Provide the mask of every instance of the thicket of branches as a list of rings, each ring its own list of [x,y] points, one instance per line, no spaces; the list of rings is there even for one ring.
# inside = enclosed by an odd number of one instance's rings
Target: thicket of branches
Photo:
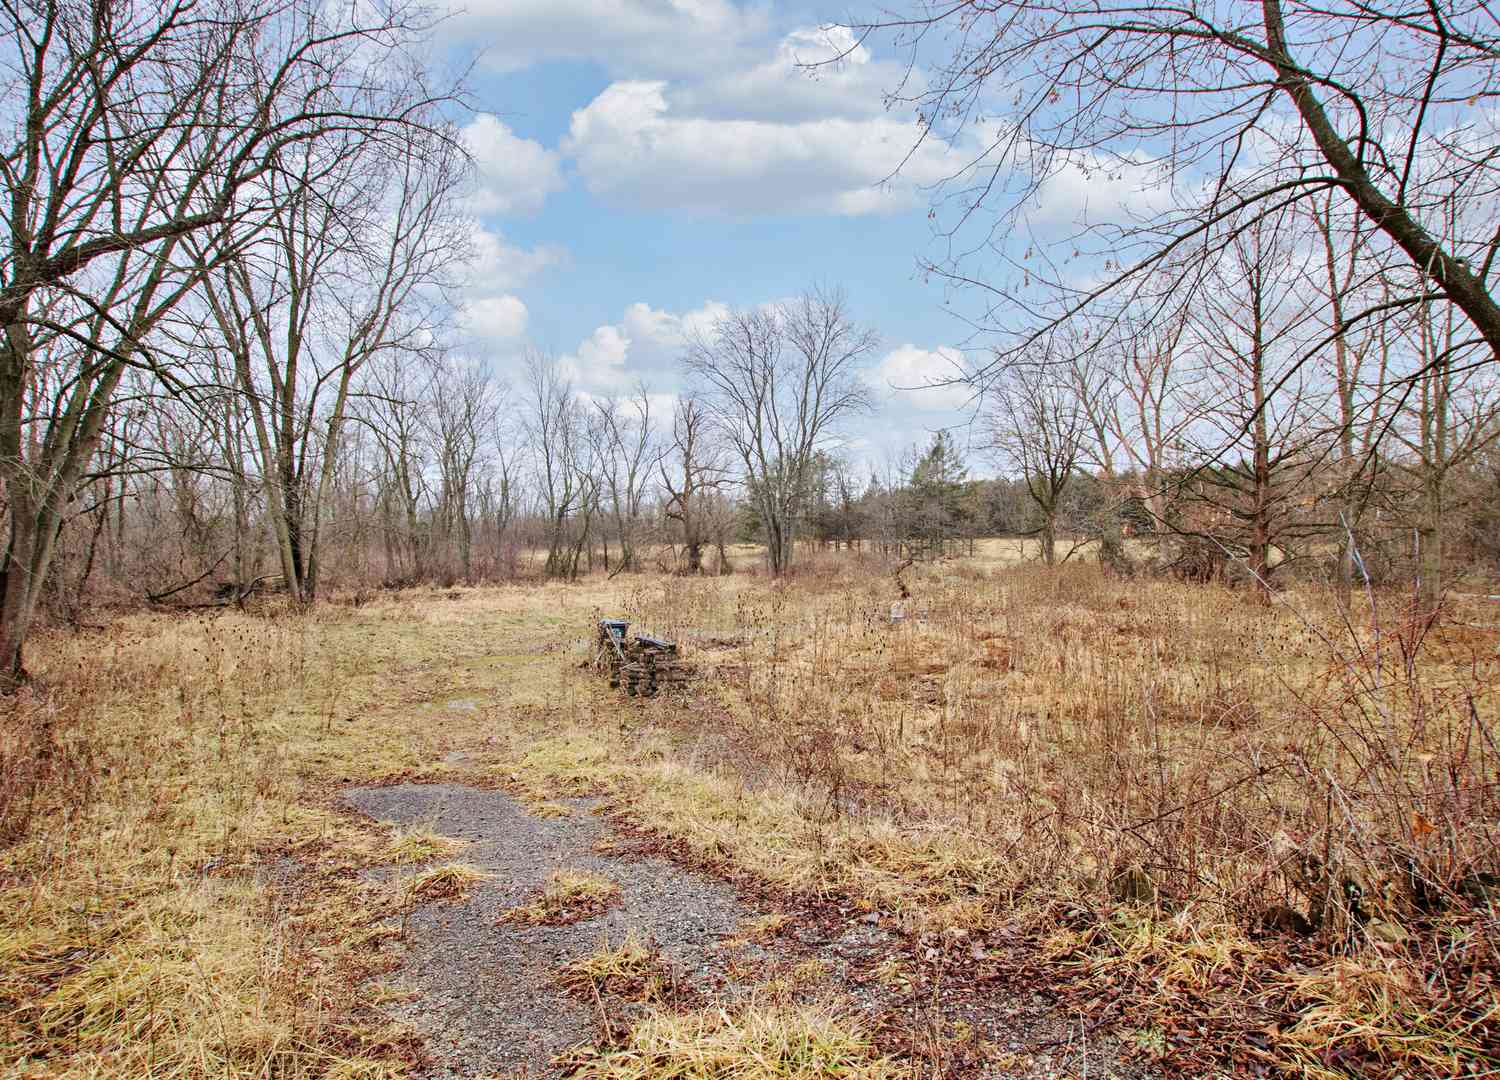
[[[1345,598],[1394,533],[1403,531],[1423,603],[1431,607],[1445,584],[1444,556],[1455,530],[1489,531],[1488,511],[1463,512],[1492,471],[1500,313],[1492,285],[1500,239],[1495,95],[1500,92],[1500,21],[1485,0],[1439,0],[1423,5],[1214,0],[1144,6],[1129,0],[922,0],[852,27],[856,49],[875,39],[907,49],[912,64],[888,103],[917,111],[921,136],[959,149],[963,165],[933,191],[938,253],[924,268],[966,299],[986,355],[966,376],[1008,419],[996,438],[1027,477],[1046,522],[1077,457],[1112,482],[1127,468],[1154,523],[1195,539],[1211,561],[1239,554],[1251,576],[1267,584],[1281,553],[1323,539],[1337,545],[1336,585]],[[1052,218],[1061,191],[1086,192],[1069,229]],[[1189,511],[1172,521],[1166,501],[1190,490]],[[1119,537],[1106,526],[1100,543],[1113,558]]]

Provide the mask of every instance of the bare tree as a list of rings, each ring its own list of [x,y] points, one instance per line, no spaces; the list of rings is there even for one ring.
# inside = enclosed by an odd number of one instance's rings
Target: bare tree
[[[1263,599],[1278,561],[1272,556],[1299,535],[1327,530],[1323,523],[1307,517],[1318,496],[1310,478],[1321,457],[1317,444],[1324,434],[1316,412],[1308,403],[1308,387],[1298,359],[1302,354],[1301,333],[1311,314],[1305,275],[1295,272],[1294,238],[1278,228],[1288,221],[1260,218],[1230,238],[1218,261],[1209,287],[1200,290],[1191,313],[1193,341],[1203,370],[1195,388],[1193,462],[1196,493],[1212,508],[1213,520],[1195,523],[1189,530],[1206,532],[1217,542],[1235,544],[1248,553],[1247,565]]]
[[[1412,522],[1416,548],[1418,599],[1425,613],[1436,612],[1446,586],[1444,553],[1448,540],[1452,480],[1500,436],[1500,392],[1473,365],[1462,363],[1464,350],[1456,346],[1459,333],[1450,309],[1421,309],[1406,333],[1415,346],[1416,385],[1413,392],[1404,396],[1391,430],[1406,453],[1391,455],[1391,466],[1415,486],[1417,497]]]
[[[352,142],[344,148],[333,191],[323,191],[314,181],[306,155],[295,155],[267,183],[288,186],[265,239],[223,258],[210,247],[199,251],[205,271],[203,291],[220,335],[236,359],[237,380],[253,422],[256,449],[269,484],[267,502],[289,594],[298,602],[311,602],[316,596],[320,532],[356,376],[372,357],[389,352],[410,355],[429,349],[443,317],[431,294],[445,285],[455,260],[464,258],[463,234],[455,200],[465,165],[450,137],[441,135],[404,142],[394,155],[378,143]]]
[[[623,401],[613,397],[594,401],[598,422],[605,440],[602,480],[609,496],[610,510],[620,551],[617,572],[628,572],[637,569],[636,538],[653,466],[659,457],[651,413],[651,398],[646,386],[638,385],[631,397]],[[608,567],[607,541],[604,561]]]
[[[1338,554],[1334,577],[1335,594],[1345,610],[1349,606],[1356,573],[1356,551],[1365,513],[1374,491],[1378,447],[1389,426],[1384,421],[1384,407],[1390,374],[1387,351],[1375,347],[1387,327],[1387,321],[1351,325],[1349,316],[1354,305],[1378,283],[1380,302],[1391,299],[1390,282],[1371,262],[1363,240],[1367,227],[1358,213],[1340,211],[1334,192],[1330,192],[1300,207],[1322,246],[1321,275],[1313,275],[1326,301],[1325,318],[1332,351],[1325,359],[1331,379],[1339,508],[1335,530]]]
[[[842,293],[818,289],[774,308],[732,312],[690,341],[684,363],[702,389],[701,400],[713,412],[720,430],[744,468],[745,480],[765,534],[769,566],[774,575],[784,574],[791,564],[795,539],[805,507],[815,454],[832,439],[841,420],[869,408],[869,394],[858,370],[878,345],[876,334],[851,320]]]
[[[478,480],[478,495],[482,515],[493,532],[492,547],[496,567],[508,577],[515,575],[519,551],[512,534],[524,500],[524,479],[522,473],[523,449],[516,444],[520,426],[506,422],[505,417],[510,410],[503,406],[497,412],[495,425],[492,429],[493,468]],[[511,400],[509,390],[505,387],[505,401],[508,406]]]
[[[1142,274],[1225,222],[1277,214],[1291,203],[1333,195],[1412,269],[1414,289],[1345,316],[1345,326],[1436,298],[1462,311],[1468,339],[1480,339],[1500,358],[1500,310],[1490,281],[1500,243],[1495,210],[1500,161],[1494,154],[1495,63],[1500,47],[1490,6],[1439,0],[1415,7],[1382,0],[1339,7],[1308,0],[1260,0],[1256,4],[1182,3],[1144,6],[1131,0],[1064,0],[1039,6],[1026,0],[917,0],[914,12],[867,21],[857,35],[888,34],[911,48],[913,74],[891,97],[918,108],[923,138],[961,143],[968,166],[943,187],[935,213],[954,212],[945,229],[958,231],[988,208],[1016,224],[1049,182],[1068,172],[1118,185],[1171,187],[1182,200],[1159,212],[1143,199],[1141,227],[1120,229],[1098,221],[1106,272],[1100,285],[1069,290],[1062,319],[1107,294],[1135,290]],[[1036,312],[1005,285],[965,276],[959,257],[932,269],[988,291],[998,323],[1012,311]],[[1433,190],[1464,204],[1465,213],[1445,220]],[[1036,278],[1040,260],[1032,259],[1025,278]]]
[[[390,583],[421,580],[427,576],[430,539],[423,516],[424,504],[429,493],[426,475],[429,449],[425,437],[427,425],[423,421],[437,374],[430,364],[413,364],[397,353],[376,357],[366,370],[359,417],[372,433],[379,456],[376,468],[376,498],[385,557],[385,580]]]
[[[1040,359],[1034,364],[1012,366],[1003,380],[991,387],[988,420],[992,451],[1002,465],[1018,473],[1041,520],[1036,532],[1040,538],[1042,559],[1050,566],[1056,562],[1056,545],[1064,497],[1083,459],[1088,438],[1088,415],[1066,371]]]
[[[428,432],[434,447],[440,482],[436,530],[448,544],[457,546],[459,570],[465,582],[473,584],[474,508],[477,473],[488,463],[485,454],[502,405],[504,388],[498,387],[488,370],[471,364],[451,365],[434,382]]]
[[[528,439],[537,478],[538,493],[547,528],[547,553],[545,572],[548,577],[575,577],[594,511],[598,480],[591,468],[589,417],[572,386],[564,379],[556,358],[534,351],[526,359],[526,378]]]
[[[24,677],[21,651],[69,503],[101,440],[112,400],[127,369],[165,364],[149,343],[150,334],[194,287],[200,270],[182,258],[185,238],[250,232],[280,198],[267,181],[289,153],[326,161],[322,147],[356,129],[373,138],[410,123],[408,110],[424,92],[399,56],[422,30],[399,7],[332,7],[307,0],[215,0],[159,6],[113,2],[73,5],[19,1],[0,11],[6,61],[0,86],[8,142],[1,149],[7,242],[0,260],[0,481],[5,485],[10,531],[0,572],[0,678],[12,685]],[[43,409],[32,397],[38,364],[70,364],[67,395]],[[379,71],[402,75],[374,82]]]
[[[1122,414],[1121,399],[1127,369],[1114,370],[1101,354],[1074,350],[1068,364],[1068,378],[1084,414],[1091,437],[1084,444],[1085,458],[1097,471],[1107,494],[1107,504],[1100,513],[1096,529],[1100,543],[1099,561],[1113,570],[1128,572],[1130,561],[1125,551],[1123,517],[1126,494],[1125,485],[1118,469],[1119,460],[1129,452],[1120,434]]]
[[[1165,520],[1168,479],[1184,432],[1192,417],[1182,401],[1191,390],[1193,374],[1182,361],[1184,331],[1188,322],[1184,306],[1160,319],[1147,320],[1128,317],[1113,321],[1111,344],[1102,352],[1099,363],[1092,365],[1093,374],[1119,388],[1113,407],[1104,416],[1109,435],[1141,482],[1136,493],[1157,522]]]
[[[667,495],[664,511],[667,518],[678,523],[682,539],[682,572],[699,575],[703,568],[703,548],[710,536],[712,498],[728,483],[728,469],[723,448],[717,439],[711,415],[699,401],[690,396],[678,399],[674,412],[670,447],[658,458],[658,472]]]

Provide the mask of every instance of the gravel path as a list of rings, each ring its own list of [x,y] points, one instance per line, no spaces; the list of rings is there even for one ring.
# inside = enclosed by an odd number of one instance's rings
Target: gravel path
[[[422,826],[471,843],[456,858],[490,874],[462,899],[420,905],[408,917],[403,967],[388,981],[412,994],[387,1010],[426,1038],[429,1080],[489,1077],[540,1080],[561,1075],[552,1060],[569,1048],[598,1039],[598,1007],[558,987],[557,968],[595,951],[603,938],[617,945],[629,934],[657,947],[689,995],[731,1003],[746,991],[726,974],[727,962],[784,964],[815,957],[852,1005],[879,1029],[894,1019],[920,1043],[922,1031],[951,1033],[959,1020],[1001,1054],[976,1059],[952,1045],[947,1056],[970,1066],[964,1075],[1035,1080],[1080,1076],[1101,1080],[1154,1080],[1154,1071],[1126,1058],[1112,1039],[1092,1039],[1039,995],[1025,992],[963,993],[929,964],[916,967],[917,983],[901,989],[871,978],[875,964],[912,948],[930,959],[940,950],[907,943],[872,914],[827,912],[795,926],[770,949],[741,941],[731,955],[720,946],[758,912],[725,883],[653,855],[636,852],[614,857],[593,850],[609,827],[592,813],[593,800],[562,800],[573,811],[568,817],[538,817],[504,792],[445,783],[350,789],[343,797],[350,807],[378,820]],[[566,926],[523,926],[496,921],[505,910],[531,901],[553,870],[593,870],[619,883],[622,902],[600,915]],[[609,1018],[616,1031],[631,1022],[632,1005],[611,1000]]]
[[[729,886],[654,857],[609,858],[591,850],[606,828],[583,800],[571,800],[574,813],[564,818],[539,818],[507,794],[455,785],[433,784],[352,789],[344,794],[349,806],[375,819],[427,826],[444,835],[472,842],[457,858],[491,874],[461,902],[436,902],[416,908],[407,924],[405,965],[390,981],[419,995],[390,1007],[391,1014],[426,1035],[433,1080],[513,1074],[534,1079],[559,1075],[550,1062],[560,1051],[595,1038],[597,1015],[591,1006],[558,988],[554,972],[567,961],[594,952],[604,936],[617,945],[629,933],[656,945],[686,982],[705,995],[726,991],[715,948],[749,912]],[[496,923],[501,912],[527,902],[554,869],[593,869],[621,886],[621,903],[602,915],[567,926],[525,927]]]

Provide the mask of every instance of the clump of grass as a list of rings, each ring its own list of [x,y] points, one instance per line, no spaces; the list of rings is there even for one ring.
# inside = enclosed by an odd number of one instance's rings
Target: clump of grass
[[[633,1027],[619,1048],[578,1053],[565,1063],[570,1080],[656,1080],[670,1076],[679,1080],[851,1080],[908,1080],[910,1070],[877,1053],[869,1036],[852,1023],[819,1006],[785,1007],[750,1006],[733,1015],[719,1008],[685,1014],[655,1013]]]
[[[665,961],[658,949],[647,946],[631,933],[619,946],[611,946],[606,938],[595,951],[565,965],[558,973],[559,984],[578,994],[609,994],[632,1001],[664,1002],[671,996],[672,978]]]
[[[562,869],[552,872],[540,893],[531,903],[515,907],[502,914],[499,921],[527,925],[569,925],[599,915],[620,901],[620,887],[616,882],[600,874],[586,870]]]
[[[405,881],[406,894],[417,900],[426,901],[459,899],[464,896],[470,887],[489,876],[479,868],[467,863],[447,863],[422,870]]]
[[[467,841],[444,836],[427,826],[418,825],[407,829],[396,829],[386,850],[386,861],[402,865],[412,865],[451,856],[467,846]]]
[[[744,942],[766,943],[785,931],[791,921],[789,916],[784,913],[777,912],[745,919],[739,924],[737,940]]]
[[[1477,1075],[1500,1068],[1500,1055],[1493,1038],[1500,1011],[1493,983],[1473,971],[1459,976],[1446,986],[1425,984],[1409,966],[1391,962],[1390,957],[1357,954],[1309,972],[1288,972],[1277,989],[1287,1002],[1296,1003],[1295,1021],[1284,1034],[1287,1045],[1309,1072],[1324,1064],[1327,1046],[1342,1047],[1346,1054],[1384,1066],[1391,1075],[1457,1075],[1467,1066]],[[1469,1023],[1456,1026],[1450,1017],[1457,1010]]]
[[[64,730],[81,719],[68,711],[55,709],[44,694],[40,696],[27,687],[5,699],[0,710],[0,850],[25,836],[36,815],[78,808],[88,799],[93,783],[92,749],[87,731]]]
[[[639,841],[616,833],[606,833],[598,838],[591,844],[590,849],[595,854],[607,856],[619,856],[631,853],[638,848]]]
[[[904,955],[897,954],[883,958],[872,969],[871,974],[880,985],[892,988],[909,989],[915,983],[908,959]]]
[[[418,992],[409,988],[392,984],[383,980],[377,980],[367,987],[368,1000],[372,1004],[379,1006],[411,1001],[419,996]]]
[[[830,971],[827,961],[815,957],[788,963],[773,963],[771,975],[758,988],[758,993],[767,1001],[783,1003],[812,999],[817,993],[825,989]]]

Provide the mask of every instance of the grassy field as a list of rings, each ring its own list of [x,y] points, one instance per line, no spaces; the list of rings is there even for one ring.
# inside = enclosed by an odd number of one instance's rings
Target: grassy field
[[[1230,589],[1107,579],[1091,564],[1048,570],[1021,561],[1013,542],[989,542],[979,555],[910,570],[907,619],[892,626],[890,568],[855,553],[819,553],[782,585],[748,573],[710,581],[646,576],[497,589],[399,592],[297,614],[131,615],[97,631],[45,637],[32,658],[38,681],[4,720],[0,778],[0,1064],[5,1076],[402,1076],[418,1052],[418,1039],[382,1018],[380,974],[400,961],[399,913],[420,900],[417,879],[361,876],[362,867],[411,863],[441,842],[369,823],[339,807],[340,788],[374,781],[439,780],[505,787],[544,812],[555,798],[595,792],[628,824],[670,839],[680,858],[804,903],[832,902],[882,912],[916,940],[949,946],[981,932],[1014,942],[1014,962],[1146,1057],[1199,1075],[1215,1070],[1303,1076],[1480,1074],[1500,1067],[1495,984],[1500,817],[1495,731],[1500,609],[1465,601],[1434,625],[1407,617],[1401,597],[1377,597],[1345,621],[1316,590],[1293,591],[1269,609]],[[629,701],[580,666],[592,620],[615,612],[682,642],[696,676],[683,694]],[[630,1037],[726,1043],[725,1031],[662,1014]]]

